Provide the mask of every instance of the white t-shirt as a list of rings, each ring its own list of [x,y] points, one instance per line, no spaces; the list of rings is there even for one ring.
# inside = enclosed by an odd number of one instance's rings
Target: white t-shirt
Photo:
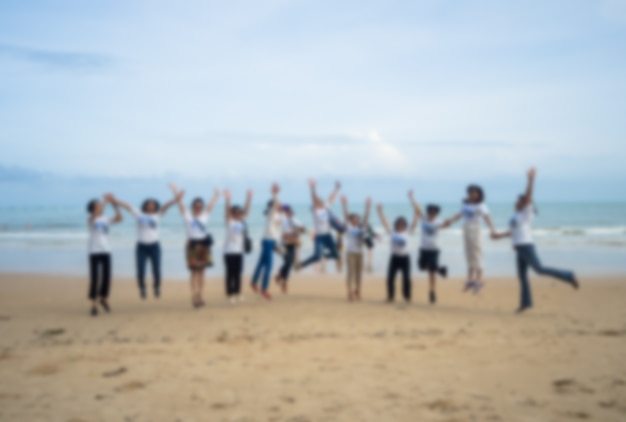
[[[438,220],[430,221],[424,219],[421,223],[421,244],[420,248],[424,250],[439,250],[438,240],[438,236],[440,227]]]
[[[282,213],[273,209],[270,210],[266,219],[266,225],[264,235],[264,239],[273,240],[277,241],[281,239],[283,219],[282,217]]]
[[[511,238],[514,246],[533,244],[532,233],[532,228],[531,226],[534,219],[534,208],[532,204],[529,204],[522,210],[516,213],[515,214],[510,221]]]
[[[409,232],[407,231],[399,232],[393,231],[391,235],[391,250],[393,255],[400,256],[404,256],[409,255]]]
[[[314,223],[315,231],[316,235],[326,234],[330,233],[331,228],[330,223],[330,211],[326,208],[320,208],[322,209],[315,208],[313,212],[314,219]]]
[[[356,226],[350,223],[347,223],[345,235],[346,241],[346,251],[349,253],[363,253],[364,240],[367,232],[366,227],[360,225]]]
[[[480,225],[480,221],[485,216],[489,215],[489,210],[486,204],[481,203],[479,204],[464,204],[461,209],[461,213],[463,217],[463,221],[465,226]]]
[[[210,216],[208,212],[203,212],[198,216],[194,216],[189,212],[185,212],[184,218],[187,234],[189,240],[204,240],[208,235],[207,224],[208,226],[209,216]]]
[[[150,214],[142,212],[135,208],[132,208],[132,213],[136,218],[138,229],[138,241],[143,244],[152,244],[159,241],[159,232],[160,214],[156,213]]]
[[[224,252],[226,254],[244,254],[244,238],[245,226],[243,222],[235,220],[230,220],[228,223],[225,241]]]
[[[89,228],[89,233],[88,248],[90,254],[97,254],[110,253],[111,250],[109,245],[108,236],[110,225],[112,224],[113,218],[104,216],[100,216],[92,221]]]

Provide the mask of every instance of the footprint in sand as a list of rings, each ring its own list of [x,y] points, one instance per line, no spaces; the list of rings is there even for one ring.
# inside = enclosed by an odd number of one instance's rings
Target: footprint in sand
[[[113,370],[105,372],[102,375],[103,377],[108,378],[118,376],[123,374],[127,372],[127,369],[124,367],[120,367],[120,368]]]
[[[122,393],[135,391],[137,390],[144,389],[146,386],[143,382],[139,381],[130,381],[120,386],[115,388],[115,391],[118,392]]]
[[[61,371],[58,365],[49,363],[47,364],[42,364],[37,366],[33,368],[28,372],[30,375],[45,376],[53,375]]]
[[[451,413],[455,412],[459,410],[458,406],[447,400],[439,399],[425,404],[425,407],[430,410],[439,412],[444,413]]]
[[[596,391],[579,383],[573,379],[561,379],[553,381],[553,385],[555,390],[558,394],[570,394],[579,392],[588,394],[592,394]]]
[[[591,415],[588,413],[581,411],[567,411],[562,414],[570,418],[577,419],[590,419]]]

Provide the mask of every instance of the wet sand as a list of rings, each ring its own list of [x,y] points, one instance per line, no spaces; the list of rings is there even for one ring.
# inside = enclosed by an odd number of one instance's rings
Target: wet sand
[[[246,285],[246,302],[232,306],[225,301],[221,278],[208,281],[206,308],[191,310],[187,283],[165,280],[162,299],[140,300],[133,280],[114,280],[111,302],[113,313],[88,316],[87,280],[71,277],[0,274],[0,420],[13,421],[316,421],[621,421],[626,420],[626,277],[584,279],[580,292],[558,282],[534,277],[535,309],[521,316],[513,314],[519,296],[515,279],[492,279],[478,297],[461,293],[460,279],[440,282],[438,305],[428,305],[425,278],[415,278],[413,304],[384,304],[385,285],[380,277],[366,279],[362,303],[346,303],[343,278],[335,276],[295,277],[288,296],[280,295],[274,287],[275,301],[268,303],[254,297]]]

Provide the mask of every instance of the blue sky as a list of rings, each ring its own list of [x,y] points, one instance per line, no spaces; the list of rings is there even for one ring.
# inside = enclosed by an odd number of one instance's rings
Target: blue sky
[[[626,0],[480,1],[183,1],[2,1],[0,11],[0,192],[17,199],[52,178],[77,181],[111,180],[114,188],[125,180],[208,180],[212,183],[261,186],[272,179],[304,182],[309,177],[344,178],[365,192],[367,180],[413,181],[422,186],[460,186],[476,179],[503,191],[520,188],[520,175],[530,164],[540,167],[545,197],[626,199],[626,77]]]

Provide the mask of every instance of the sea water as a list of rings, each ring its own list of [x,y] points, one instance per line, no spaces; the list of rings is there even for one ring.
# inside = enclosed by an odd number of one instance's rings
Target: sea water
[[[548,265],[573,270],[582,275],[626,275],[626,203],[539,203],[534,228],[534,236],[542,261]],[[51,274],[87,275],[87,214],[82,206],[44,206],[40,207],[0,207],[0,272],[27,272]],[[187,272],[184,259],[185,231],[182,219],[177,208],[173,207],[163,219],[160,230],[163,253],[163,273],[165,279],[185,279]],[[124,211],[124,222],[111,228],[110,241],[113,251],[114,276],[131,276],[135,274],[136,223],[132,216]],[[483,235],[484,265],[486,275],[515,275],[515,260],[509,240],[492,241],[488,236],[488,229],[484,226]],[[441,261],[448,266],[452,275],[461,276],[466,273],[460,222],[440,234]],[[221,202],[214,208],[208,227],[215,240],[214,253],[215,266],[208,270],[208,275],[223,275],[222,250],[224,238],[224,208]],[[264,224],[263,210],[261,206],[253,206],[248,219],[249,232],[254,241],[254,251],[245,257],[245,272],[250,275],[257,260]],[[382,228],[374,206],[370,221],[381,237],[374,248],[374,273],[380,275],[385,272],[389,255],[389,241]],[[512,204],[489,203],[491,214],[498,228],[506,229],[513,211]],[[408,203],[396,204],[385,204],[385,212],[390,222],[399,216],[411,217],[412,209]],[[297,217],[309,228],[313,227],[310,204],[292,204]],[[305,234],[299,254],[303,259],[312,253],[313,241]],[[442,218],[447,218],[458,212],[460,204],[442,204]],[[416,262],[419,239],[419,230],[412,240],[412,262]],[[363,213],[363,204],[350,204],[351,211]],[[326,272],[336,272],[335,263],[326,263]],[[337,203],[332,211],[341,218],[341,207]],[[275,254],[275,270],[282,260]],[[319,269],[315,267],[305,272],[309,274]],[[107,214],[114,214],[109,207]]]

